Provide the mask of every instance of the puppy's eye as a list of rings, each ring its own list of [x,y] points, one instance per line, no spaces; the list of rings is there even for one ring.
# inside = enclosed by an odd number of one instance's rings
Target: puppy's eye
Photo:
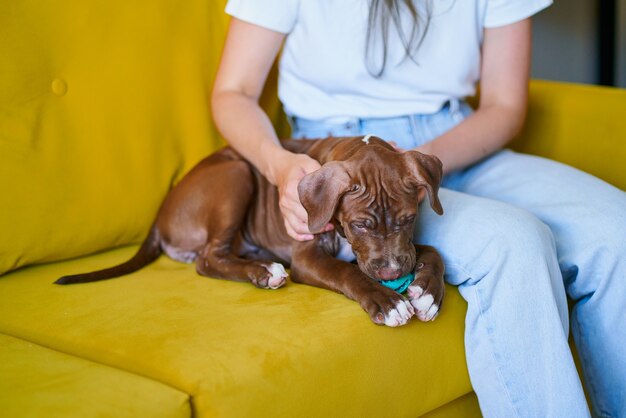
[[[415,215],[409,215],[411,216],[406,216],[402,218],[398,221],[398,225],[401,226],[406,225],[412,223],[415,219]]]
[[[374,229],[374,225],[372,221],[368,219],[369,220],[357,221],[353,222],[350,224],[353,228],[361,231],[365,231]]]
[[[354,184],[350,189],[351,192],[355,192],[359,190],[360,190],[360,185],[356,184]]]

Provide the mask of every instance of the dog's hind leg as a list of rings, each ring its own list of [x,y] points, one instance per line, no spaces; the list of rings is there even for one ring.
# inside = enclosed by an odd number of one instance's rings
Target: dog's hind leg
[[[240,258],[233,254],[231,249],[211,245],[207,245],[200,255],[196,262],[196,271],[203,276],[226,279],[239,282],[249,282],[257,287],[265,289],[276,289],[282,287],[286,282],[288,275],[282,264],[270,261],[256,260],[248,260]]]
[[[269,260],[259,259],[252,260],[239,257],[238,250],[241,237],[241,230],[245,222],[248,209],[255,194],[255,184],[249,165],[240,159],[219,164],[219,173],[212,173],[210,177],[218,179],[219,184],[211,184],[211,195],[220,196],[220,201],[212,203],[208,208],[207,242],[199,252],[196,262],[196,269],[199,274],[204,276],[225,279],[240,282],[249,282],[260,288],[276,289],[284,285],[288,276],[282,264],[276,263]]]

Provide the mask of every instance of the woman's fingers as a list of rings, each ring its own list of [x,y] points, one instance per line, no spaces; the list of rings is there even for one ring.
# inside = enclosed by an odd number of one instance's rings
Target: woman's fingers
[[[280,207],[284,218],[286,228],[288,233],[291,237],[300,241],[313,239],[313,236],[308,227],[308,215],[306,211],[302,206],[297,195],[297,190],[294,197],[293,190],[288,189],[281,197]]]
[[[306,241],[311,240],[315,237],[312,234],[308,233],[299,233],[294,230],[286,219],[285,220],[285,227],[287,232],[289,236],[298,241]]]
[[[314,236],[309,229],[308,224],[308,215],[300,201],[297,188],[299,183],[304,176],[320,168],[320,163],[305,154],[294,154],[291,162],[283,172],[277,183],[280,197],[279,202],[280,209],[284,218],[284,222],[287,233],[294,239],[301,241],[311,240]],[[324,228],[324,232],[332,230],[334,225],[329,224]]]

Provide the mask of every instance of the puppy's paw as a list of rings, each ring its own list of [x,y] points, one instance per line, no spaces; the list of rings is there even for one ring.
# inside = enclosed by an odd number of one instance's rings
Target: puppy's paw
[[[254,272],[249,275],[251,283],[257,287],[263,289],[277,289],[283,286],[286,282],[288,274],[285,270],[283,265],[279,263],[272,263],[268,262],[266,263],[256,264]]]
[[[416,286],[410,285],[407,291],[411,305],[414,307],[416,316],[423,322],[430,321],[435,319],[439,312],[440,305],[436,303],[433,295],[425,292],[420,286]]]
[[[288,275],[283,265],[279,263],[273,263],[268,266],[264,266],[270,274],[270,276],[267,281],[267,287],[271,289],[277,289],[283,286],[286,282]]]
[[[431,321],[435,319],[439,312],[443,299],[445,291],[444,281],[442,276],[438,276],[434,274],[427,268],[416,271],[414,280],[408,288],[407,293],[410,303],[414,307],[416,316],[422,321]]]
[[[397,301],[393,308],[387,311],[387,313],[383,315],[383,322],[385,326],[395,327],[399,326],[404,325],[408,322],[415,313],[413,307],[407,300]],[[380,318],[380,315],[377,317]]]
[[[404,325],[408,322],[415,313],[414,309],[406,298],[392,291],[382,287],[376,291],[371,293],[361,302],[361,306],[368,312],[372,321],[377,324],[393,327]]]

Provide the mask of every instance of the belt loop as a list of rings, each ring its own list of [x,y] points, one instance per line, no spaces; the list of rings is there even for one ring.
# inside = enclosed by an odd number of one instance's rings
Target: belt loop
[[[287,114],[287,120],[291,128],[294,130],[297,128],[297,121],[295,116]]]
[[[412,114],[408,116],[409,120],[410,130],[411,130],[413,139],[416,146],[417,146],[417,140],[419,133],[417,122],[417,118],[420,117],[416,114]]]
[[[454,114],[459,111],[460,105],[459,100],[456,98],[454,98],[449,100],[450,109],[450,113]]]
[[[454,98],[449,101],[450,103],[450,107],[449,112],[453,120],[458,123],[462,121],[464,119],[464,115],[461,111],[461,106],[460,101],[458,98]]]
[[[343,124],[343,128],[353,132],[356,128],[360,134],[361,131],[362,133],[363,127],[363,120],[360,118],[352,118]]]

